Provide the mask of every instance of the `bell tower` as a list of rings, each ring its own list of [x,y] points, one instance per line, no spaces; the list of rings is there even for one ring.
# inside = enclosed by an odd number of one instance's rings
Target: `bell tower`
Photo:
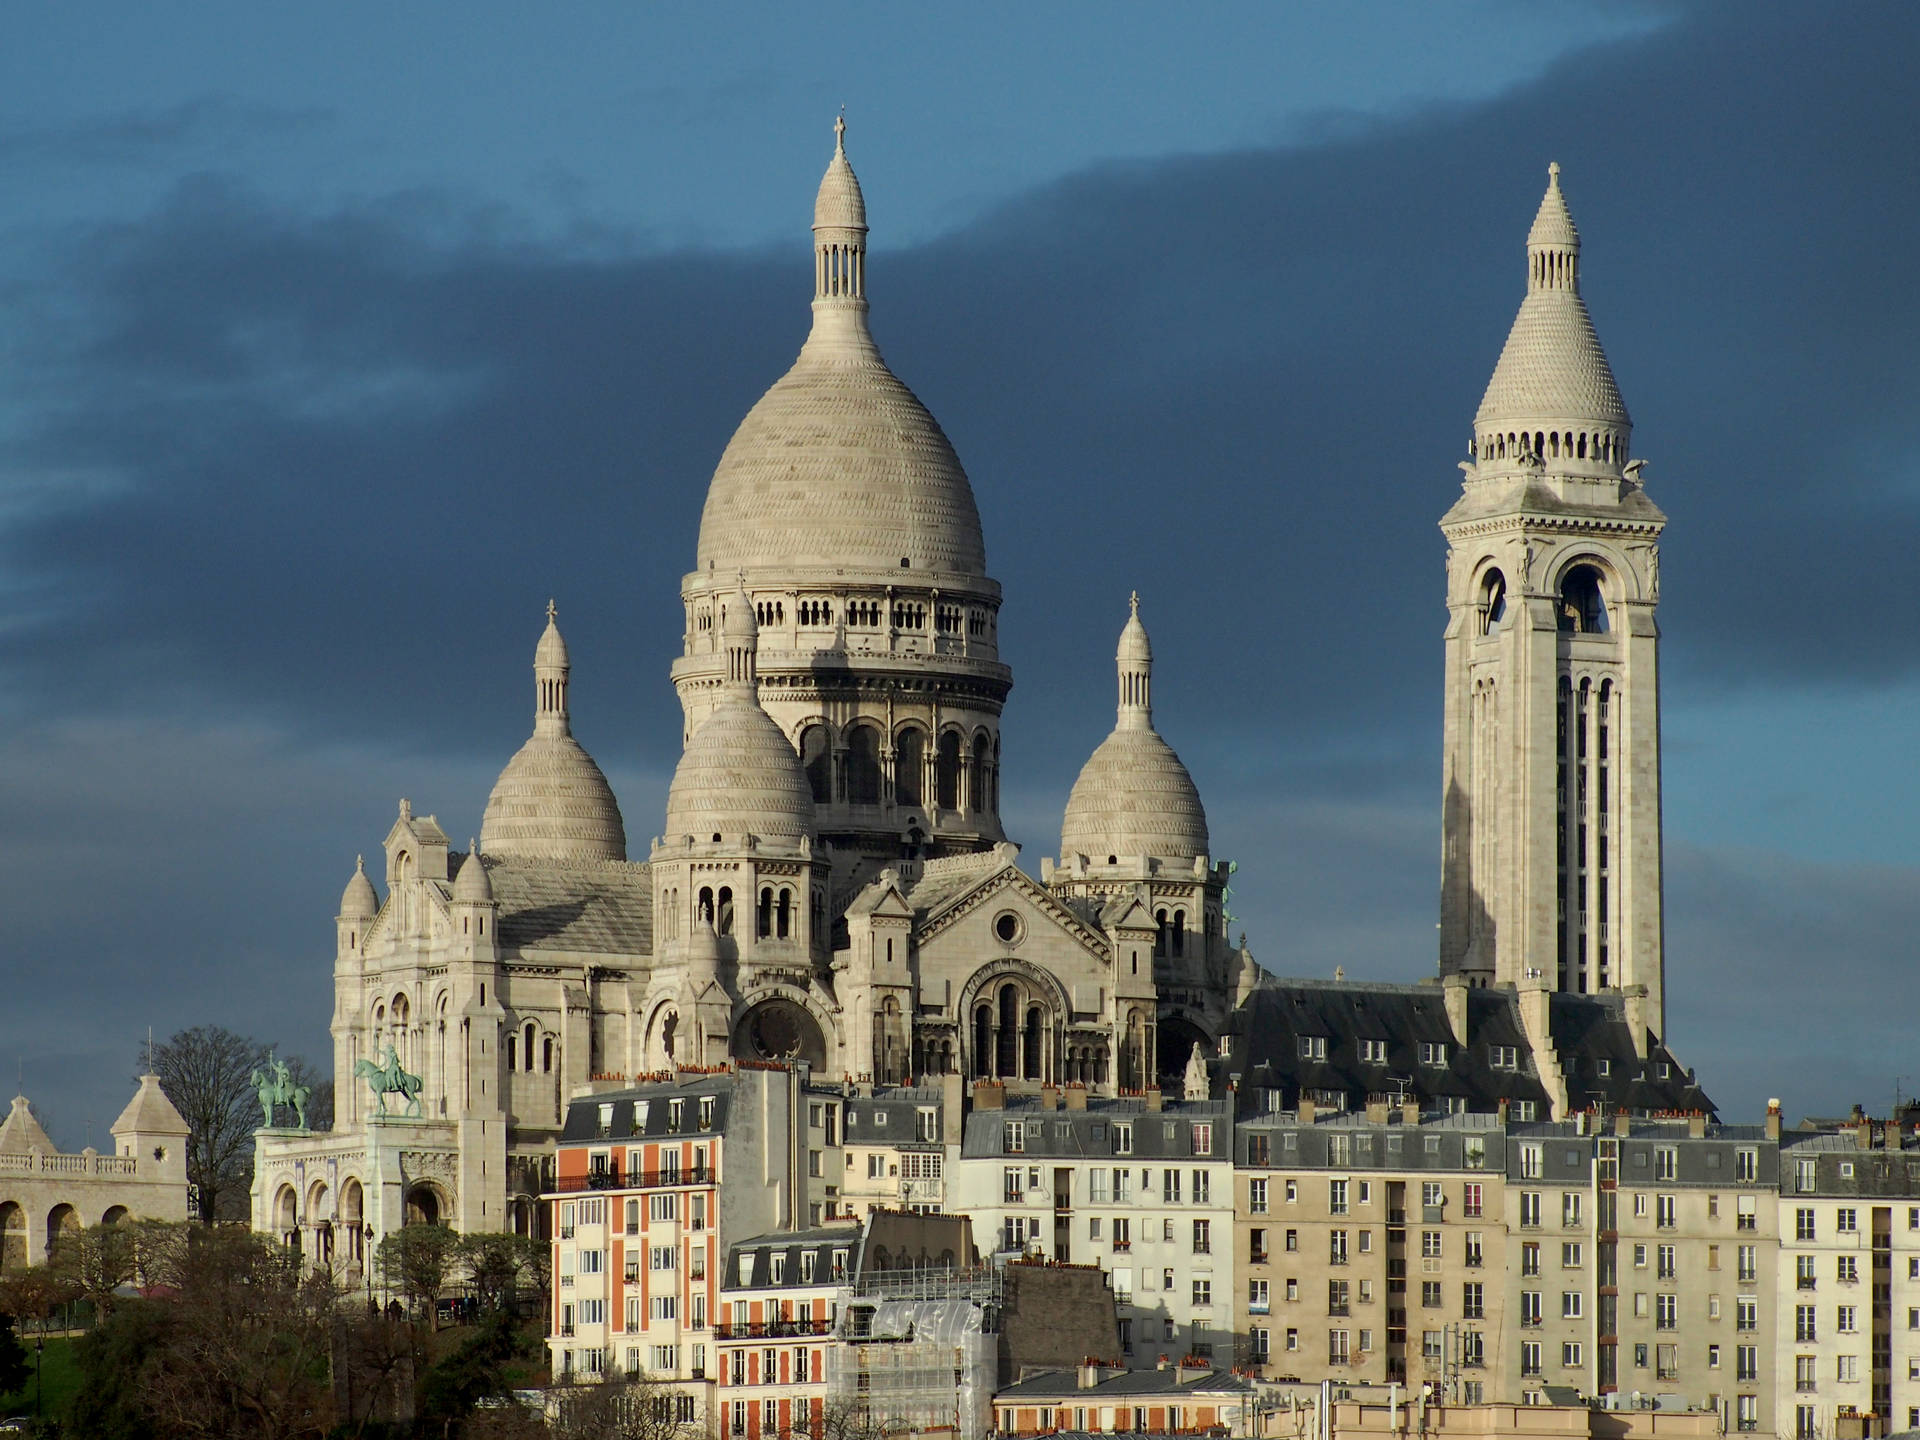
[[[1631,422],[1579,291],[1580,243],[1555,166],[1527,241],[1527,291],[1476,417],[1460,498],[1440,522],[1448,547],[1440,973],[1531,990],[1626,993],[1656,1033],[1664,1034],[1657,550],[1666,518],[1644,492],[1641,461],[1629,459]]]

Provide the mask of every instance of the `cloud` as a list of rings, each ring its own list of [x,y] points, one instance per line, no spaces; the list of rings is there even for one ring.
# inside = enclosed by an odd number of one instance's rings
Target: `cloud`
[[[49,124],[0,123],[0,159],[14,165],[147,165],[161,155],[315,129],[332,123],[333,113],[325,108],[278,106],[217,95],[204,95],[169,105],[143,107]]]
[[[1459,483],[1453,467],[1522,288],[1522,239],[1553,157],[1585,234],[1584,285],[1672,523],[1664,566],[1667,700],[1825,685],[1881,686],[1920,669],[1920,630],[1902,623],[1920,488],[1911,466],[1920,300],[1894,240],[1920,219],[1920,176],[1881,150],[1914,130],[1920,37],[1894,7],[1831,14],[1704,7],[1657,34],[1579,53],[1513,93],[1273,149],[1101,169],[1024,196],[937,242],[874,256],[874,326],[891,361],[943,420],[973,475],[1006,605],[1001,632],[1017,681],[1007,721],[1007,788],[1034,857],[1048,849],[1071,775],[1111,723],[1111,656],[1128,589],[1140,588],[1159,657],[1158,714],[1236,850],[1254,949],[1278,969],[1413,977],[1433,963],[1442,551],[1436,524]],[[127,856],[166,850],[172,925],[139,938],[146,974],[201,973],[240,1029],[279,1013],[271,1001],[217,984],[250,965],[324,965],[326,924],[348,855],[375,840],[396,794],[476,814],[490,777],[527,732],[530,652],[546,597],[556,594],[574,653],[580,734],[611,771],[659,779],[677,755],[678,713],[665,673],[680,641],[678,590],[710,470],[737,419],[792,359],[806,328],[806,253],[663,253],[609,231],[544,239],[503,211],[428,191],[306,214],[215,177],[195,177],[139,221],[68,227],[6,298],[0,429],[0,659],[18,762],[58,787],[110,774],[115,788],[79,809]],[[141,994],[134,950],[51,890],[25,920],[56,967],[103,952]],[[1682,996],[1721,917],[1688,892],[1717,871],[1675,867],[1676,979]],[[85,143],[164,148],[236,118],[185,106]],[[1675,1037],[1718,1095],[1740,1048],[1689,1001],[1708,1047]],[[259,933],[213,952],[199,941],[239,887]],[[277,822],[242,821],[165,783],[183,772]],[[78,722],[116,727],[118,769],[60,734]],[[358,757],[305,789],[286,780],[316,754]],[[626,806],[636,850],[656,825],[657,798]],[[198,734],[216,741],[196,769],[173,746]],[[194,818],[190,847],[171,840],[176,806]],[[1879,950],[1842,959],[1868,982]]]

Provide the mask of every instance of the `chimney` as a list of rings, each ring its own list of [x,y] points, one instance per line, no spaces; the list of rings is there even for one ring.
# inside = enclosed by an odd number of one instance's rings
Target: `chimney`
[[[1777,1098],[1768,1098],[1765,1126],[1767,1138],[1777,1143],[1781,1139],[1782,1121],[1781,1101]]]
[[[1873,1131],[1873,1122],[1869,1119],[1863,1119],[1854,1127],[1856,1138],[1856,1148],[1860,1150],[1867,1150],[1872,1148]]]
[[[1158,1358],[1156,1369],[1163,1372],[1170,1368],[1170,1360],[1168,1355],[1161,1353]]]
[[[1706,1133],[1707,1119],[1706,1114],[1699,1112],[1688,1115],[1688,1133],[1691,1138],[1697,1139],[1704,1138]]]
[[[1076,1084],[1068,1087],[1064,1093],[1064,1108],[1069,1111],[1084,1111],[1087,1107],[1088,1093],[1084,1086]]]
[[[1631,1114],[1624,1108],[1615,1112],[1614,1119],[1614,1134],[1619,1137],[1628,1137],[1631,1132]]]
[[[1097,1360],[1087,1359],[1080,1365],[1078,1373],[1078,1388],[1083,1390],[1095,1388],[1100,1382],[1101,1368]]]
[[[1049,1111],[1058,1109],[1060,1093],[1058,1087],[1052,1084],[1046,1084],[1041,1087],[1039,1094],[1039,1105],[1042,1110]]]
[[[1160,1113],[1163,1107],[1163,1098],[1161,1090],[1157,1086],[1148,1088],[1144,1093],[1145,1108],[1148,1113]]]
[[[1510,1100],[1506,1097],[1500,1097],[1497,1102],[1497,1114],[1500,1127],[1503,1131],[1507,1129],[1509,1124],[1511,1111]]]
[[[1316,1108],[1314,1102],[1304,1090],[1300,1097],[1297,1108],[1298,1122],[1302,1125],[1311,1125],[1315,1123],[1316,1115]]]
[[[1625,1017],[1637,1057],[1645,1061],[1649,1053],[1649,1000],[1647,987],[1642,983],[1623,987]]]
[[[1390,1106],[1388,1100],[1384,1097],[1369,1096],[1366,1105],[1366,1119],[1369,1124],[1384,1125],[1388,1123]]]
[[[1417,1099],[1409,1097],[1401,1102],[1401,1120],[1403,1124],[1416,1125],[1420,1124],[1420,1106]]]
[[[1004,1108],[1005,1098],[1005,1088],[1002,1083],[995,1081],[980,1081],[975,1084],[973,1092],[973,1102],[975,1110],[995,1110]]]
[[[1457,974],[1449,974],[1442,978],[1443,997],[1449,1025],[1454,1043],[1463,1049],[1469,1045],[1468,1020],[1468,983],[1465,976]]]

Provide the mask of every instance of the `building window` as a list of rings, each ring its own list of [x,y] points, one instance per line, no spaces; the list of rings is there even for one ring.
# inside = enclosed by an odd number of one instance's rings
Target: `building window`
[[[1268,1181],[1263,1178],[1250,1180],[1249,1185],[1249,1211],[1253,1214],[1268,1214]]]
[[[1575,1341],[1563,1342],[1562,1349],[1562,1367],[1571,1369],[1578,1368],[1582,1365],[1582,1347],[1580,1342]]]

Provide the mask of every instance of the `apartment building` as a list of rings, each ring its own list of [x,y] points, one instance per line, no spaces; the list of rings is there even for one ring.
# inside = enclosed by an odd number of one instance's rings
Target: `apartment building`
[[[1729,1430],[1773,1434],[1773,1265],[1779,1229],[1769,1208],[1778,1173],[1777,1149],[1763,1127],[1717,1126],[1700,1116],[1671,1120],[1634,1120],[1623,1114],[1604,1127],[1583,1117],[1567,1124],[1510,1126],[1507,1142],[1508,1279],[1517,1371],[1492,1393],[1500,1398],[1541,1398],[1547,1385],[1569,1386],[1591,1396],[1615,1393],[1670,1396],[1721,1413]]]
[[[1860,1117],[1821,1132],[1790,1132],[1781,1137],[1778,1206],[1778,1315],[1772,1334],[1780,1360],[1774,1387],[1781,1432],[1797,1439],[1920,1428],[1920,1136],[1909,1127]]]
[[[545,1197],[551,1226],[554,1285],[548,1344],[554,1376],[593,1380],[609,1373],[646,1373],[704,1404],[724,1248],[732,1237],[793,1229],[822,1202],[820,1179],[838,1122],[839,1093],[812,1088],[805,1067],[742,1064],[714,1073],[682,1071],[671,1079],[581,1096],[570,1102],[557,1152],[554,1190]]]
[[[1417,1106],[1373,1102],[1363,1112],[1322,1115],[1309,1100],[1296,1111],[1256,1115],[1242,1122],[1235,1138],[1236,1323],[1240,1362],[1259,1378],[1446,1384],[1458,1398],[1484,1398],[1489,1374],[1500,1374],[1507,1295],[1501,1270],[1505,1257],[1505,1133],[1495,1115],[1420,1116]]]
[[[1230,1359],[1234,1352],[1233,1154],[1231,1101],[1168,1101],[1152,1090],[1142,1099],[1092,1099],[1077,1086],[1020,1097],[1003,1096],[996,1087],[976,1086],[974,1112],[966,1118],[958,1172],[950,1188],[951,1208],[971,1215],[981,1248],[1098,1265],[1108,1273],[1118,1311],[1122,1359],[1135,1368],[1152,1367],[1161,1356]]]
[[[946,1209],[948,1175],[958,1157],[964,1094],[959,1076],[942,1076],[924,1085],[876,1090],[868,1086],[855,1086],[844,1104],[844,1174],[836,1216],[859,1220],[875,1210],[900,1209],[933,1214]]]
[[[1203,1365],[1169,1363],[1145,1370],[1131,1370],[1088,1362],[1070,1370],[1050,1371],[1013,1383],[994,1397],[996,1432],[1004,1436],[1032,1436],[1058,1433],[1113,1434],[1249,1434],[1254,1411],[1254,1387],[1244,1376]]]
[[[715,1325],[717,1408],[722,1434],[732,1440],[821,1435],[828,1406],[827,1349],[845,1301],[851,1294],[862,1230],[846,1224],[802,1232],[760,1236],[731,1247],[726,1260],[720,1313]]]

